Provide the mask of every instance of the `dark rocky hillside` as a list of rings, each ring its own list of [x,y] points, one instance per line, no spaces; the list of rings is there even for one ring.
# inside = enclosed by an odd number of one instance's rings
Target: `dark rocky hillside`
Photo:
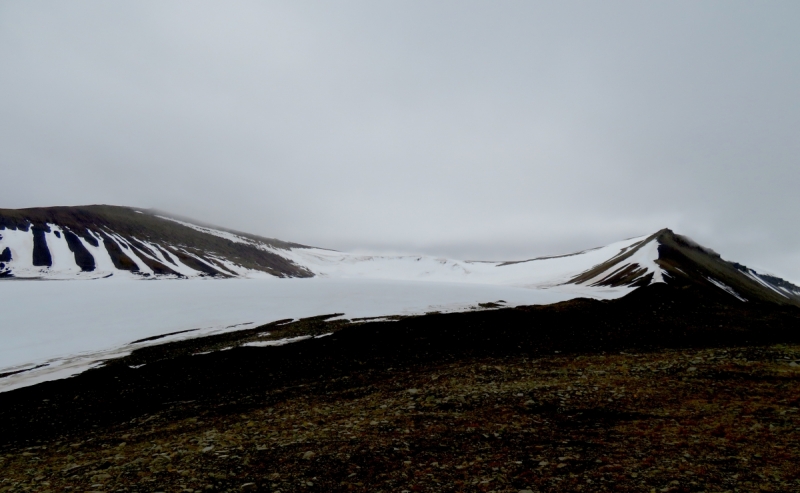
[[[60,237],[62,233],[82,272],[92,272],[95,268],[95,261],[88,245],[97,247],[102,243],[117,270],[139,272],[139,268],[129,253],[136,256],[156,274],[183,277],[177,266],[181,263],[201,275],[227,277],[237,275],[223,261],[248,269],[265,272],[280,277],[309,277],[311,273],[281,256],[264,248],[285,249],[302,245],[241,233],[234,233],[251,241],[247,243],[235,241],[199,230],[165,218],[171,215],[157,211],[105,205],[19,209],[0,209],[0,235],[3,229],[33,231],[33,266],[49,267],[53,261],[44,235],[51,232],[51,224],[64,231],[55,233]]]
[[[680,288],[699,287],[715,287],[743,300],[800,306],[800,287],[774,276],[760,274],[738,263],[725,260],[716,252],[700,245],[687,237],[675,233],[669,229],[664,229],[652,235],[635,247],[602,263],[574,278],[570,282],[580,284],[596,279],[593,284],[599,286],[621,286],[625,285],[644,286],[649,285],[652,280],[652,274],[642,276],[642,270],[635,265],[629,265],[630,259],[636,255],[638,251],[652,241],[658,241],[658,257],[656,261],[665,273],[664,280],[669,285]]]

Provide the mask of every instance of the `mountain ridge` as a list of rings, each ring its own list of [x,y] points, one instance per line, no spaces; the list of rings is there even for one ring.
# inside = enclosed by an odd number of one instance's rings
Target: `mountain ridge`
[[[800,306],[800,287],[778,277],[759,273],[741,264],[725,260],[716,252],[666,228],[647,236],[631,238],[605,246],[569,254],[506,262],[463,261],[422,256],[378,256],[349,254],[260,236],[220,227],[153,209],[100,205],[19,209],[0,209],[0,278],[78,279],[117,276],[145,279],[259,277],[290,278],[327,277],[483,283],[538,288],[573,285],[599,290],[632,289],[663,282],[679,287],[698,285],[723,291],[743,302],[757,301]]]
[[[106,261],[104,267],[112,274],[131,274],[143,277],[234,277],[248,271],[258,271],[277,277],[307,277],[311,274],[271,251],[253,248],[194,230],[173,220],[156,215],[155,211],[119,206],[92,205],[88,206],[18,209],[0,209],[0,235],[8,235],[13,231],[31,233],[30,241],[20,235],[19,241],[30,247],[30,262],[25,262],[20,273],[8,265],[14,260],[13,249],[6,245],[1,249],[6,265],[0,268],[0,277],[47,278],[52,269],[54,260],[48,240],[62,250],[62,260],[69,263],[69,255],[64,250],[64,245],[75,257],[74,265],[69,265],[67,275],[60,278],[97,277],[83,274],[98,270],[98,261]],[[298,247],[302,245],[249,235],[275,250]],[[239,272],[229,270],[233,265],[239,266]],[[19,257],[25,258],[26,252],[21,250]]]

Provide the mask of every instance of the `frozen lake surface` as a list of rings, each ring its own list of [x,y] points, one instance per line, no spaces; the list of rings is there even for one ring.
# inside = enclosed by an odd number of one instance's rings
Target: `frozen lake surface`
[[[553,303],[579,297],[610,299],[626,295],[632,288],[605,288],[570,285],[545,288],[518,287],[489,284],[319,277],[307,279],[214,279],[148,281],[123,279],[52,281],[20,280],[0,282],[0,374],[45,365],[0,379],[0,391],[6,391],[44,381],[70,376],[102,363],[105,359],[122,356],[143,345],[251,327],[285,318],[299,318],[332,313],[344,313],[346,318],[419,314],[431,311],[461,311],[483,302],[505,300],[509,306]],[[189,329],[200,329],[147,343],[129,344],[135,340]]]

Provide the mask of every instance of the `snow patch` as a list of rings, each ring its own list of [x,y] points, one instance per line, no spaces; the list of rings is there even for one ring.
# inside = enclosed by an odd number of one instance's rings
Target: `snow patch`
[[[313,337],[309,335],[303,335],[305,336],[300,336],[275,340],[265,341],[259,341],[249,342],[242,345],[242,346],[255,347],[260,347],[281,346],[292,343],[297,342],[304,340],[310,339]]]
[[[135,263],[140,273],[147,276],[154,276],[154,271],[148,266],[147,266],[135,252],[135,247],[119,235],[109,230],[105,230],[104,233],[119,246],[121,251],[133,262]]]
[[[156,215],[156,217],[177,223],[200,232],[226,239],[235,243],[247,244],[255,246],[259,244],[256,241],[228,232],[206,227],[201,226],[190,223],[165,216]]]
[[[45,240],[51,256],[52,263],[48,270],[60,277],[68,278],[73,277],[81,273],[81,268],[76,264],[74,253],[70,250],[63,230],[57,225],[48,223],[47,225],[50,229],[50,232],[45,232]]]
[[[89,235],[97,242],[98,246],[94,246],[86,240],[80,235],[78,235],[79,239],[83,245],[92,256],[95,262],[95,269],[93,273],[97,277],[103,277],[115,275],[120,275],[124,277],[131,277],[134,275],[128,271],[117,270],[105,246],[105,238],[101,235],[90,230],[86,230]]]
[[[149,249],[152,255],[151,258],[155,257],[154,259],[176,272],[180,275],[187,278],[197,277],[202,274],[200,272],[184,264],[176,257],[168,253],[165,248],[164,251],[156,245],[147,241],[136,239],[142,244]]]
[[[598,285],[603,281],[631,267],[643,271],[629,284],[633,284],[649,275],[653,275],[649,284],[664,283],[664,275],[668,275],[657,262],[659,255],[658,251],[659,245],[658,241],[654,239],[646,243],[642,244],[642,238],[633,238],[637,242],[628,245],[621,248],[618,254],[606,260],[613,261],[615,258],[622,257],[632,250],[634,252],[622,262],[616,264],[612,267],[589,280],[582,283],[591,286]],[[595,265],[602,264],[604,261]]]
[[[737,293],[734,289],[719,281],[710,277],[707,277],[707,280],[716,286],[743,302],[749,301]]]
[[[745,274],[746,275],[763,286],[788,299],[789,297],[785,294],[781,292],[774,286],[769,283],[760,277],[756,272],[749,268]]]
[[[33,266],[33,233],[31,227],[27,231],[4,228],[0,230],[0,252],[9,247],[11,254],[11,260],[6,263],[6,269],[16,277],[35,277],[40,273],[41,269]]]

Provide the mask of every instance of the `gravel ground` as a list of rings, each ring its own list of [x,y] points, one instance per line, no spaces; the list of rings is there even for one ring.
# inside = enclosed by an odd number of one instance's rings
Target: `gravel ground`
[[[761,347],[669,349],[637,354],[623,353],[468,358],[446,363],[375,369],[320,378],[300,386],[279,387],[244,398],[243,412],[233,412],[236,402],[218,409],[194,402],[174,402],[168,409],[124,422],[42,440],[33,446],[4,445],[0,450],[0,491],[70,492],[327,491],[382,492],[565,492],[800,491],[800,345],[773,345]]]

